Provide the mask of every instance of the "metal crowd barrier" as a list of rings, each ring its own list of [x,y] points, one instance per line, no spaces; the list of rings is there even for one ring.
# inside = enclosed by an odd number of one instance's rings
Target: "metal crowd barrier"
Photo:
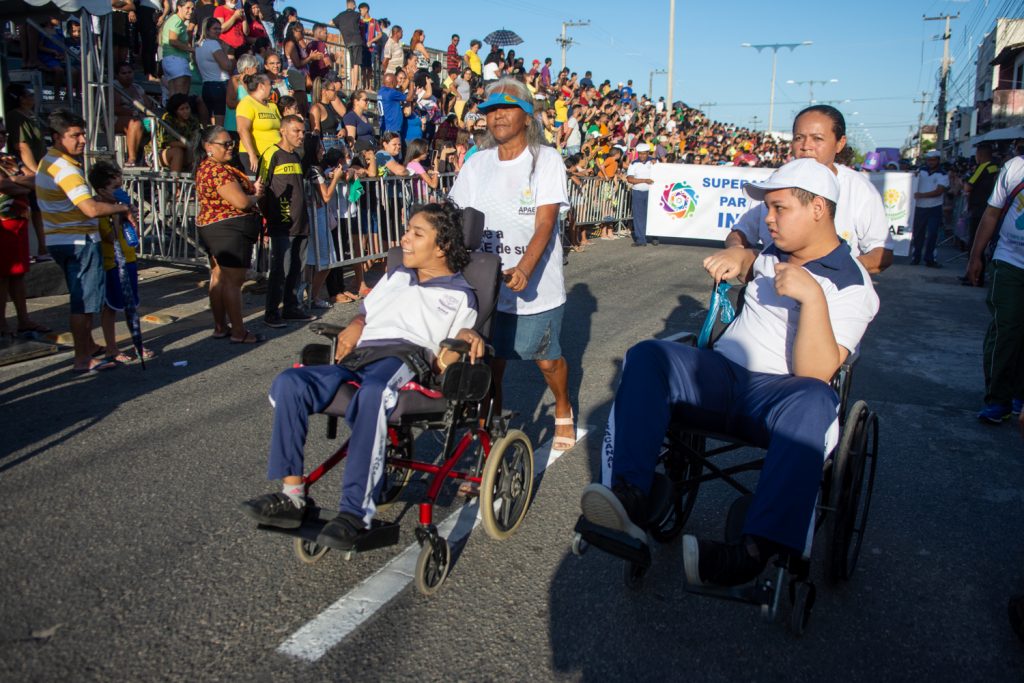
[[[612,223],[620,227],[632,218],[631,192],[627,183],[617,179],[608,180],[600,178],[571,176],[568,182],[569,205],[575,210],[575,223],[579,226],[585,226]]]
[[[355,183],[338,185],[334,198],[328,205],[317,211],[315,198],[319,196],[319,189],[306,184],[305,189],[310,220],[310,237],[319,255],[324,239],[330,240],[330,268],[384,258],[388,249],[399,243],[411,210],[415,205],[446,196],[454,180],[455,174],[441,174],[437,190],[431,190],[422,179],[403,177],[360,179],[358,183],[361,193],[357,199],[352,189]],[[196,224],[198,209],[194,180],[191,174],[124,169],[124,188],[140,211],[141,225],[139,256],[149,260],[193,264],[206,263],[205,253],[199,240]]]
[[[361,190],[353,190],[354,183],[338,185],[335,196],[328,205],[317,208],[319,189],[305,186],[310,223],[310,238],[317,254],[330,253],[328,269],[384,258],[391,247],[398,245],[412,208],[416,205],[447,196],[456,174],[441,174],[436,191],[419,178],[395,177],[360,179],[357,184]],[[140,208],[141,226],[139,256],[149,260],[195,264],[205,263],[206,258],[198,237],[196,222],[198,204],[192,174],[125,169],[124,186],[135,205]],[[568,187],[570,204],[575,211],[575,225],[582,226],[610,223],[622,228],[631,218],[631,195],[627,183],[584,176],[570,179]]]

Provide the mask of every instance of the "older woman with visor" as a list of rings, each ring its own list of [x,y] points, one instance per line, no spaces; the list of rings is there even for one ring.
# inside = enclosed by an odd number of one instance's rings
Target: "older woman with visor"
[[[497,357],[493,366],[496,409],[501,407],[501,381],[506,360],[535,360],[555,398],[555,431],[552,449],[567,450],[575,444],[576,436],[568,387],[568,366],[560,349],[560,333],[566,297],[562,267],[562,250],[557,223],[559,210],[568,207],[566,172],[559,153],[544,144],[543,129],[533,114],[533,98],[524,84],[512,78],[503,78],[490,85],[479,108],[486,116],[487,132],[478,139],[478,152],[467,160],[449,195],[459,206],[476,208],[485,214],[483,250],[501,255],[504,278],[495,315],[493,341]]]

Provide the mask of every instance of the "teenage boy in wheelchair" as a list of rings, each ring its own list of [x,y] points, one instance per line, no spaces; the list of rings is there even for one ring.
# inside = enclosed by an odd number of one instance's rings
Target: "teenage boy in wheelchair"
[[[757,490],[748,510],[741,540],[730,544],[684,536],[683,551],[687,581],[694,585],[741,585],[755,579],[774,555],[808,550],[823,463],[837,442],[839,398],[828,382],[860,340],[879,305],[868,274],[837,236],[833,220],[840,189],[833,173],[813,159],[797,159],[778,169],[767,181],[745,185],[746,193],[768,207],[767,224],[775,243],[760,254],[738,247],[723,249],[704,260],[704,267],[716,282],[737,277],[748,281],[742,310],[712,349],[699,349],[673,342],[653,340],[638,343],[627,352],[603,447],[603,483],[588,485],[581,497],[582,514],[590,522],[647,543],[648,503],[660,448],[672,418],[682,426],[736,436],[767,451]]]
[[[360,384],[345,416],[352,429],[344,475],[338,516],[324,527],[316,542],[320,545],[348,551],[370,527],[384,470],[388,415],[397,403],[399,389],[411,381],[427,381],[418,375],[442,375],[449,364],[459,360],[460,354],[441,346],[443,341],[452,337],[468,343],[470,361],[484,357],[485,341],[473,330],[477,317],[477,298],[460,271],[470,262],[463,236],[462,213],[452,202],[425,204],[412,215],[401,241],[402,264],[378,283],[364,301],[361,313],[337,336],[336,364],[295,368],[284,371],[273,382],[269,397],[274,410],[267,479],[283,481],[282,492],[262,495],[242,504],[243,512],[261,524],[285,528],[300,528],[308,510],[303,481],[305,441],[309,415],[325,410],[344,383],[353,382]]]

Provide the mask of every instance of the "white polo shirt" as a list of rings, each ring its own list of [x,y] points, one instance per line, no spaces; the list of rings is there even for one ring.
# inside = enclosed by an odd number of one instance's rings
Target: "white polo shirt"
[[[644,179],[648,180],[652,178],[652,172],[654,163],[649,157],[647,162],[634,161],[630,164],[626,173],[627,177],[631,177],[639,179]],[[651,186],[646,183],[640,183],[638,184],[631,184],[630,187],[633,191],[644,192],[648,192]]]
[[[993,256],[993,260],[1001,260],[1024,270],[1024,190],[1016,195],[1011,206],[998,229],[999,239]],[[1018,156],[1004,163],[992,193],[988,201],[988,205],[1002,209],[1014,188],[1024,181],[1024,156]]]
[[[412,343],[436,354],[443,340],[454,337],[462,328],[474,328],[477,317],[477,301],[474,291],[461,273],[431,279],[420,283],[415,271],[400,266],[380,280],[363,302],[362,311],[366,316],[366,323],[357,346],[377,341],[404,341]]]
[[[893,250],[893,243],[881,196],[869,179],[847,167],[836,164],[840,192],[835,219],[836,232],[849,245],[854,258],[880,247]],[[746,212],[733,228],[743,232],[751,246],[760,243],[766,247],[773,243],[766,223],[767,207],[762,203],[757,207]]]
[[[792,374],[792,349],[795,341],[800,312],[799,305],[794,299],[777,294],[774,284],[775,264],[789,261],[789,254],[771,245],[760,254],[753,264],[753,277],[745,288],[744,305],[738,317],[726,329],[714,347],[722,355],[753,372],[773,374]],[[853,256],[845,242],[824,257],[802,265],[821,286],[826,298],[832,329],[837,342],[851,353],[855,352],[868,325],[878,311],[879,301],[867,272]]]
[[[461,208],[471,207],[482,212],[486,218],[481,250],[500,255],[503,271],[512,268],[518,264],[535,232],[537,207],[554,204],[561,209],[569,207],[566,183],[566,172],[561,156],[551,147],[541,146],[532,175],[533,157],[528,147],[515,160],[499,161],[496,148],[479,151],[469,158],[456,178],[449,196]],[[562,266],[562,251],[560,234],[557,225],[524,291],[514,293],[502,282],[497,308],[501,312],[524,315],[541,313],[561,306],[566,299]]]
[[[946,174],[938,170],[930,173],[925,169],[920,169],[917,174],[917,192],[922,193],[935,191],[940,185],[948,189],[950,185],[948,177]],[[945,196],[941,194],[934,197],[916,199],[916,206],[919,208],[928,208],[941,207]]]

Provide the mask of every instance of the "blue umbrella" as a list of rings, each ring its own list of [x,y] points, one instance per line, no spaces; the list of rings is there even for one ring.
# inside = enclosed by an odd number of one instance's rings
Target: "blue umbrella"
[[[115,260],[122,292],[126,320],[137,355],[143,370],[145,369],[144,351],[140,320],[136,306],[133,288],[127,271],[125,258],[120,241],[120,235],[115,234],[113,242]],[[136,216],[134,208],[130,218],[124,218],[127,230],[121,231],[129,233],[131,237],[126,234],[126,240],[135,248],[138,244],[138,234],[134,225]],[[128,196],[122,189],[115,196],[123,203],[131,204]]]
[[[501,29],[488,34],[484,39],[485,43],[493,46],[502,47],[518,45],[523,43],[523,39],[512,30]]]

